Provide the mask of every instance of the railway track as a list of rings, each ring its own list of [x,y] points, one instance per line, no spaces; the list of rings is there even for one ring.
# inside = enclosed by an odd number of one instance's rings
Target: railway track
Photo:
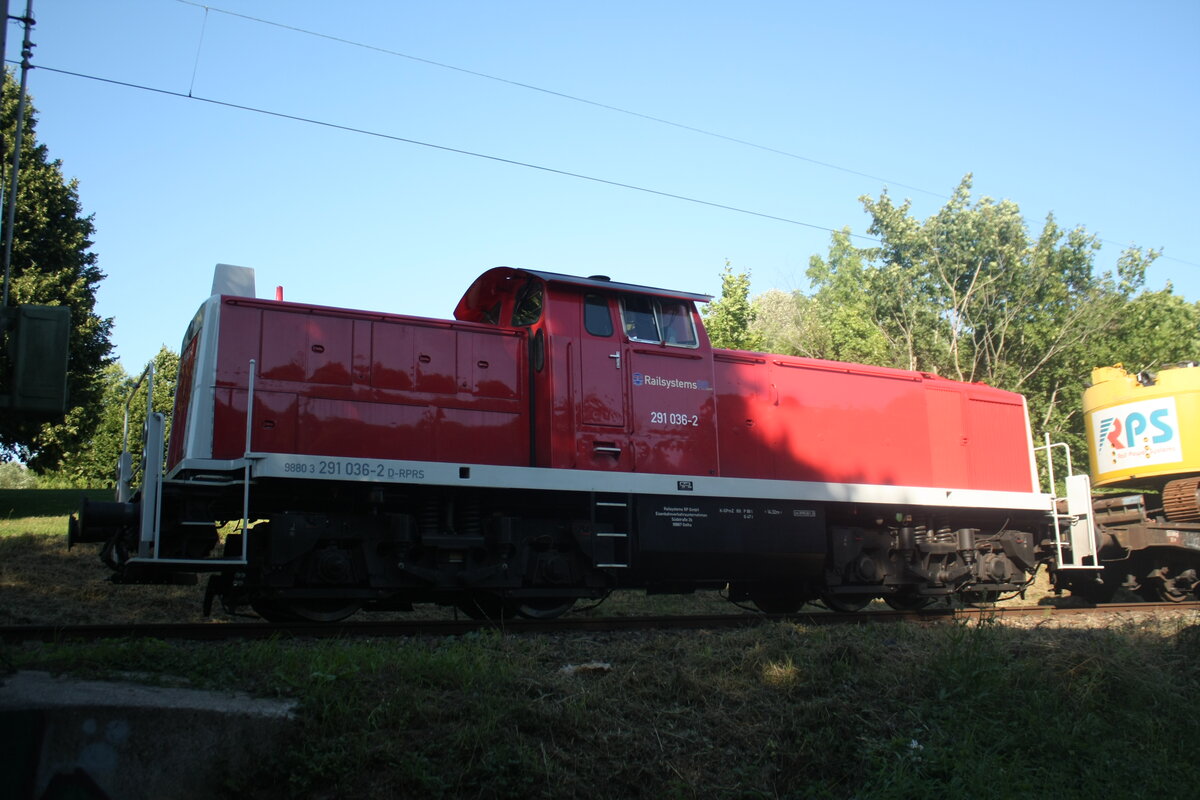
[[[1200,613],[1200,602],[1108,604],[1083,608],[1036,606],[939,609],[912,611],[865,611],[852,614],[804,613],[785,615],[745,614],[719,614],[676,616],[566,617],[553,620],[512,619],[494,622],[471,620],[362,621],[331,624],[245,622],[232,624],[219,622],[193,623],[74,625],[24,625],[0,627],[0,638],[4,643],[89,641],[137,638],[211,641],[215,640],[289,638],[377,638],[462,635],[483,630],[496,630],[508,634],[532,634],[558,632],[607,632],[738,628],[779,621],[791,621],[807,625],[827,625],[899,623],[906,624],[940,624],[962,622],[1034,620],[1061,621],[1074,617],[1097,615],[1146,614],[1164,611]]]

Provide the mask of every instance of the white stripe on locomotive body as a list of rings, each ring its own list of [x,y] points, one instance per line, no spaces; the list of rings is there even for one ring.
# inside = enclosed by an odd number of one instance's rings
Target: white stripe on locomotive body
[[[192,377],[191,394],[184,434],[183,458],[211,458],[214,429],[216,376],[220,322],[221,296],[214,295],[202,304],[197,316],[201,318],[200,331],[195,335],[199,337]]]
[[[271,453],[250,455],[252,479],[324,480],[473,488],[582,492],[649,495],[712,499],[727,498],[958,509],[970,509],[1052,513],[1053,497],[1044,493],[736,478],[523,467]],[[185,473],[213,474],[240,471],[246,462],[241,459],[225,461],[189,459],[176,466],[168,480]]]

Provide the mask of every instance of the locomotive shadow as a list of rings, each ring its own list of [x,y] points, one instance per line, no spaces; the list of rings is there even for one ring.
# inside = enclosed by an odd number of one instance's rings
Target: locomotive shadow
[[[1068,589],[1068,593],[1060,596],[1047,595],[1037,600],[1037,605],[1058,608],[1094,608],[1101,604],[1086,599],[1077,595],[1070,594]],[[1109,602],[1115,604],[1133,604],[1145,602],[1145,599],[1136,593],[1123,588],[1118,588]]]
[[[98,558],[100,547],[96,545],[78,545],[68,551],[66,540],[66,518],[62,518],[62,536],[33,533],[0,533],[0,588],[4,601],[0,606],[0,625],[100,624],[152,622],[195,622],[204,620],[201,611],[202,586],[138,586],[113,584],[108,579],[111,572]]]

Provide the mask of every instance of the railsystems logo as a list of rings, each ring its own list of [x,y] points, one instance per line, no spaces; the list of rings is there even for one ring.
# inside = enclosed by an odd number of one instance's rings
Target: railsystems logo
[[[661,377],[635,372],[632,377],[634,386],[643,387],[647,386],[670,389],[684,389],[710,391],[712,387],[709,381],[692,381]]]
[[[1183,459],[1178,433],[1179,428],[1174,397],[1126,404],[1108,409],[1097,420],[1095,438],[1102,471],[1133,466],[1176,462]]]

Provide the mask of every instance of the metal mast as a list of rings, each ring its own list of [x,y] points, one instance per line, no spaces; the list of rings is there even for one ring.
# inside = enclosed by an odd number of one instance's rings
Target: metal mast
[[[3,299],[0,303],[0,309],[7,308],[9,300],[9,291],[14,222],[26,104],[27,79],[32,52],[31,31],[35,21],[32,16],[32,0],[26,0],[25,16],[16,19],[24,24],[24,36],[22,46],[21,73],[17,112],[15,141],[13,151],[12,175],[4,224],[4,270]],[[8,15],[8,0],[3,1],[4,18],[3,23],[7,27]]]

